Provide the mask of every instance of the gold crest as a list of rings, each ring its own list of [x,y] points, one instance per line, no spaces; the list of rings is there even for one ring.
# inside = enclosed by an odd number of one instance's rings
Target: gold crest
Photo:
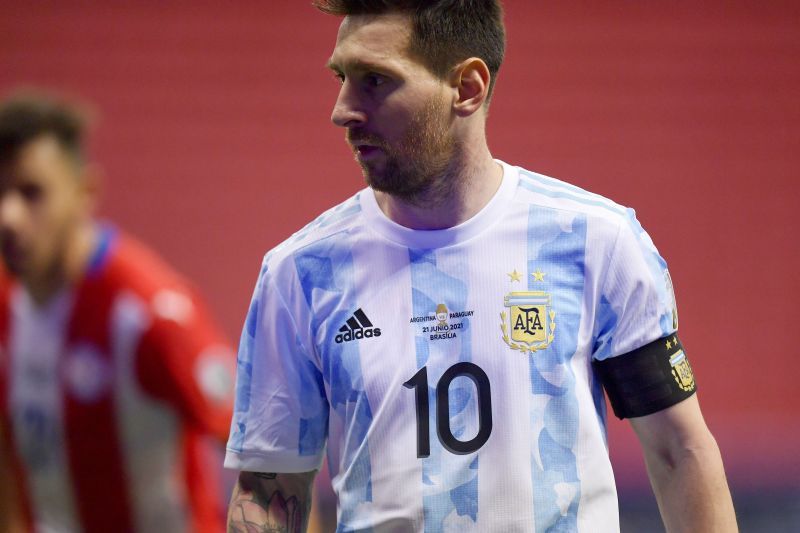
[[[688,392],[695,389],[695,384],[692,370],[688,360],[683,351],[684,350],[680,350],[670,357],[670,363],[673,376],[681,389]]]
[[[512,292],[505,296],[504,304],[508,311],[501,312],[501,328],[503,341],[512,349],[532,353],[546,348],[553,342],[556,325],[555,321],[556,313],[550,307],[550,297],[547,293],[539,291],[531,291],[527,292]]]

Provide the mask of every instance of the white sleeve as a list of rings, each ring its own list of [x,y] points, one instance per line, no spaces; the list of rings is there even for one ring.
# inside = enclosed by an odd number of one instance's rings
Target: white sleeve
[[[225,467],[249,471],[286,473],[311,471],[321,467],[327,437],[329,408],[322,377],[317,361],[307,349],[308,341],[299,334],[296,322],[272,278],[265,262],[260,274],[241,336],[237,365],[236,396],[231,431],[226,450]]]
[[[669,335],[677,331],[677,312],[672,285],[665,261],[659,254],[652,240],[639,223],[632,209],[628,209],[620,225],[616,240],[611,250],[604,278],[601,282],[595,318],[595,338],[593,359],[602,360],[630,352],[655,340]]]

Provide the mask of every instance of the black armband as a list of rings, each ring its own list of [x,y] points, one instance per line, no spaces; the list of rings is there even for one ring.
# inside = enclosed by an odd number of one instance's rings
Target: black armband
[[[604,386],[615,415],[620,419],[644,416],[664,409],[678,403],[694,394],[696,387],[691,367],[676,333],[643,346],[629,353],[599,361],[593,361],[592,365],[596,376]]]

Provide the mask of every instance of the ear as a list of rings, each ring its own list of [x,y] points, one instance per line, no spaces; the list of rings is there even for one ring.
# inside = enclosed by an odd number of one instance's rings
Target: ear
[[[457,99],[454,105],[454,109],[459,116],[470,116],[480,109],[487,99],[491,75],[485,62],[481,58],[472,57],[460,63],[453,69],[451,83],[458,93]]]

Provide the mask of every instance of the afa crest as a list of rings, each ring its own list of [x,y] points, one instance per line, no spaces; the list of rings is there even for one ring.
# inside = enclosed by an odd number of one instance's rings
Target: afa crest
[[[501,313],[501,328],[503,341],[511,348],[526,353],[533,353],[546,348],[553,342],[556,328],[556,312],[551,309],[550,297],[547,293],[539,291],[530,291],[526,292],[511,292],[504,297],[504,306],[509,309]]]
[[[695,384],[693,373],[687,357],[682,350],[680,350],[671,356],[669,361],[670,363],[673,376],[681,389],[688,392],[694,390]]]

